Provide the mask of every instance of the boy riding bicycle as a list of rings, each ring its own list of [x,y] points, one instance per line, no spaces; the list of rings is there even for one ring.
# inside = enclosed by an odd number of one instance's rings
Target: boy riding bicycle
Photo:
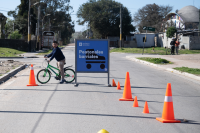
[[[61,78],[60,84],[64,83],[65,82],[66,82],[64,78],[64,71],[65,57],[61,50],[58,46],[58,42],[57,41],[53,41],[52,45],[54,49],[53,50],[50,54],[44,57],[45,58],[47,58],[52,57],[47,61],[49,62],[54,59],[54,56],[57,61],[57,66],[59,69],[61,74]],[[60,77],[54,77],[59,80],[60,78]]]

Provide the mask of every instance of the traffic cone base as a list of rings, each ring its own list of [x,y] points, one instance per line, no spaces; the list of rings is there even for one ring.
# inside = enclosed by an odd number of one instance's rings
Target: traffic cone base
[[[174,119],[175,120],[166,120],[162,118],[157,118],[155,119],[163,123],[180,123],[182,121],[178,120]]]
[[[120,98],[119,101],[134,101],[133,97],[132,99]]]
[[[33,85],[31,84],[26,85],[29,86],[38,86],[38,84]]]

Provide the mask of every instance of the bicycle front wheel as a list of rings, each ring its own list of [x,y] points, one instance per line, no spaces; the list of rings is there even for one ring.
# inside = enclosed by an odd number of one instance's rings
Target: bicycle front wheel
[[[66,69],[64,72],[64,78],[68,84],[69,83],[70,83],[74,81],[75,79],[75,73],[73,69]]]
[[[40,84],[45,84],[46,83],[50,80],[51,76],[50,72],[48,70],[44,69],[40,70],[37,74],[37,78],[38,82],[42,83]]]

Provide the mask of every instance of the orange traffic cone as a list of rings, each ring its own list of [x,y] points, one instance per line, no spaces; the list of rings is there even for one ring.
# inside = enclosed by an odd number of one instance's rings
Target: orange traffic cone
[[[130,83],[129,72],[126,73],[125,85],[124,86],[123,97],[118,100],[120,101],[134,101],[133,97],[132,99],[131,87]]]
[[[147,102],[146,100],[144,108],[143,113],[149,113],[149,111]]]
[[[171,83],[168,83],[167,85],[165,97],[164,101],[164,105],[162,114],[162,118],[157,118],[155,119],[163,123],[180,123],[180,122],[179,120],[175,120],[174,115],[173,103],[172,98]]]
[[[113,78],[112,83],[113,88],[114,87],[118,87],[117,86],[115,82]]]
[[[138,105],[137,96],[135,96],[134,103],[133,102],[133,107],[140,107]]]
[[[117,90],[121,90],[120,83],[118,81]]]
[[[31,67],[29,79],[29,84],[26,86],[38,86],[35,81],[35,77],[33,68],[33,64],[31,64]]]

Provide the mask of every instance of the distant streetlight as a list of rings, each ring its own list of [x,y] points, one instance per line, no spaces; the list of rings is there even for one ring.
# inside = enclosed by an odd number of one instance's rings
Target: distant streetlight
[[[44,16],[42,20],[42,29],[43,27],[43,21],[46,16],[50,16],[52,14],[48,14]]]
[[[40,2],[37,2],[33,4],[34,6],[38,4],[40,4]]]

